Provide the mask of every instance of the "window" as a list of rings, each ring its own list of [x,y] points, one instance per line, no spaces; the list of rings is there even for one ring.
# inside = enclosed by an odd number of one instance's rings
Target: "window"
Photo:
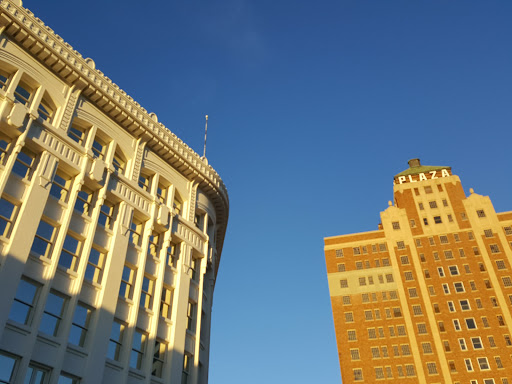
[[[425,278],[428,278],[426,279],[430,278],[430,274],[428,269],[425,269],[424,272]]]
[[[338,272],[345,272],[346,268],[345,269],[345,264],[343,263],[339,263],[338,265],[337,263],[337,268]]]
[[[410,346],[408,344],[405,344],[401,345],[402,354],[403,356],[407,356],[411,355]]]
[[[86,280],[99,284],[101,284],[103,272],[103,268],[104,268],[107,255],[103,252],[98,249],[93,245],[90,252],[88,260],[88,264],[86,268],[85,277]]]
[[[138,182],[139,187],[145,191],[151,192],[150,191],[150,178],[151,177],[140,174],[142,175],[139,175]]]
[[[435,239],[433,237],[429,237],[428,240],[429,240],[429,244],[432,246],[435,245]]]
[[[436,313],[440,313],[440,311],[439,304],[435,303],[433,304],[434,312]]]
[[[453,254],[451,250],[446,250],[445,252],[444,250],[445,259],[450,260],[448,259],[452,259],[454,258]]]
[[[499,253],[500,251],[499,246],[496,244],[491,244],[490,247],[491,253]]]
[[[40,285],[26,279],[22,278],[19,283],[15,297],[10,310],[9,319],[10,319],[22,324],[30,324],[32,319],[35,304],[38,298]]]
[[[499,306],[496,298],[495,297],[491,297],[491,299],[490,297],[491,303],[493,307],[497,307]]]
[[[392,222],[392,227],[394,230],[398,230],[400,229],[400,225],[399,222]]]
[[[484,210],[477,210],[476,213],[477,211],[477,216],[480,218],[486,217]]]
[[[354,376],[354,381],[363,381],[363,376],[362,369],[355,369],[353,370]]]
[[[454,361],[449,361],[448,363],[450,370],[450,372],[457,372],[456,368],[455,363]]]
[[[379,251],[381,252],[385,252],[387,250],[386,245],[385,243],[381,243],[380,245],[379,243]]]
[[[152,367],[151,371],[153,376],[161,378],[163,369],[164,361],[165,354],[167,349],[167,344],[156,339],[154,350]]]
[[[0,88],[1,90],[5,90],[7,89],[7,85],[9,81],[10,75],[9,73],[5,72],[2,70],[0,70]]]
[[[398,241],[397,243],[397,247],[399,250],[407,248],[405,246],[405,243],[402,241]]]
[[[471,290],[474,291],[476,291],[477,290],[475,281],[470,281]]]
[[[418,316],[423,315],[422,308],[421,310],[421,305],[413,305],[413,312],[415,316]]]
[[[70,138],[77,143],[83,146],[85,141],[86,135],[86,129],[76,125],[77,124],[73,123],[72,124],[67,133],[69,138]],[[93,147],[93,153],[94,151],[94,145]]]
[[[435,201],[430,201],[429,204],[430,208],[437,208],[437,202]]]
[[[471,340],[474,349],[483,349],[483,346],[482,341],[480,337],[472,337]]]
[[[426,364],[427,366],[428,374],[431,375],[438,374],[437,367],[435,362],[427,362]]]
[[[404,273],[405,279],[406,281],[410,281],[414,280],[412,271],[405,271]]]
[[[439,276],[441,277],[445,277],[445,275],[443,267],[439,267],[437,268]]]
[[[431,354],[433,353],[431,343],[429,342],[425,342],[420,345],[422,345],[423,353],[426,354]]]
[[[390,262],[388,258],[383,258],[382,261],[382,265],[385,266],[390,266]]]
[[[72,344],[80,346],[84,346],[92,313],[92,310],[88,307],[80,303],[78,303],[76,307],[70,332],[68,341]]]
[[[482,319],[482,323],[484,327],[484,328],[488,328],[490,327],[487,317],[483,316],[485,317],[480,318]]]
[[[448,203],[446,199],[442,199],[442,203],[444,207],[448,207]]]
[[[350,349],[351,359],[352,360],[360,360],[360,358],[359,349],[357,348],[355,349]]]
[[[58,384],[80,384],[80,379],[73,376],[65,373],[61,373],[61,374],[59,377]]]
[[[505,326],[505,323],[503,317],[500,315],[498,315],[497,318],[499,326]]]
[[[371,339],[375,339],[377,338],[376,333],[376,329],[374,328],[369,328],[367,329],[368,333],[368,338]]]
[[[20,81],[14,92],[14,94],[15,100],[24,105],[28,105],[30,103],[33,91],[26,83]]]
[[[31,151],[27,148],[23,147],[18,154],[12,169],[12,172],[19,176],[23,179],[30,180],[31,177],[35,168],[35,163],[36,155]]]
[[[15,221],[19,206],[4,196],[0,199],[0,236],[5,236],[3,237],[9,238],[12,229]]]
[[[133,297],[133,287],[135,279],[135,274],[136,276],[135,270],[131,267],[125,264],[122,275],[121,285],[119,294],[120,296],[131,300]]]
[[[512,226],[506,226],[508,227],[504,227],[505,234],[508,235],[506,236],[512,235]]]
[[[182,377],[181,384],[188,384],[188,377],[190,373],[191,360],[193,363],[193,357],[190,355],[185,353],[184,355],[183,364]]]
[[[343,305],[349,305],[351,304],[351,300],[350,296],[344,296],[342,297]]]
[[[89,189],[87,187],[83,187],[78,193],[74,207],[75,211],[77,211],[88,216],[90,216],[91,212],[91,205],[93,194],[93,192]]]
[[[458,267],[455,265],[451,266],[449,266],[449,269],[450,273],[452,276],[459,275]]]
[[[353,250],[353,254],[356,255],[360,255],[361,253],[361,251],[359,247],[354,247]]]
[[[455,331],[460,331],[461,329],[460,323],[458,319],[453,319],[453,323]]]
[[[424,225],[430,225],[428,223],[428,219],[427,218],[423,218]]]
[[[414,298],[418,297],[417,289],[415,288],[409,288],[408,290],[410,298]]]
[[[445,283],[441,285],[443,286],[442,287],[445,294],[450,294],[450,292],[449,285]]]
[[[114,221],[114,206],[109,202],[105,201],[103,205],[101,206],[99,218],[98,223],[108,229],[112,229],[112,228]]]
[[[461,241],[459,236],[460,235],[456,233],[454,234],[453,234],[455,242],[459,242]]]
[[[425,323],[418,323],[417,325],[418,333],[421,334],[427,334],[427,330],[426,325]]]
[[[507,346],[512,346],[512,341],[509,335],[504,335],[505,342]]]
[[[162,291],[161,302],[160,311],[160,315],[165,318],[170,319],[171,317],[173,294],[173,289],[169,287],[164,286]]]
[[[470,268],[468,264],[464,264],[465,273],[468,274],[470,274],[471,273]]]
[[[440,260],[438,252],[433,252],[433,256],[435,261],[439,261]]]
[[[150,255],[157,259],[158,259],[159,255],[160,247],[160,234],[154,231],[153,231],[149,237],[148,248],[148,255]]]
[[[475,318],[466,318],[465,320],[468,330],[475,329],[477,328],[476,323],[474,319]]]
[[[383,368],[381,367],[376,367],[375,370],[376,379],[383,379],[385,378]]]
[[[416,246],[418,247],[422,247],[422,244],[421,239],[416,239]]]
[[[410,224],[411,228],[415,228],[416,226],[415,220],[414,219],[410,219]]]
[[[373,347],[371,348],[372,358],[380,358],[380,351],[378,347]]]
[[[485,237],[490,238],[494,237],[493,236],[493,234],[492,229],[487,229],[483,231],[485,232],[484,233]]]
[[[472,372],[474,370],[471,359],[467,358],[463,361],[465,361],[466,370],[469,372]]]
[[[504,368],[500,357],[498,356],[496,356],[495,359],[496,364],[498,369],[502,369]]]
[[[492,287],[489,280],[485,279],[487,280],[484,280],[484,284],[487,289],[491,289]]]
[[[77,271],[80,257],[82,242],[69,233],[68,233],[65,239],[63,247],[58,262],[59,266],[72,271]]]
[[[363,269],[363,263],[360,261],[359,261],[355,263],[356,269],[359,270]]]
[[[459,344],[461,351],[466,351],[467,349],[466,343],[464,338],[460,338],[458,339],[459,343]]]
[[[24,380],[24,384],[47,384],[47,378],[50,373],[50,369],[33,363],[32,362],[29,366]]]
[[[347,279],[341,279],[340,282],[340,287],[343,288],[348,288],[348,283]]]
[[[496,265],[498,270],[502,270],[506,269],[506,265],[504,260],[496,260]]]
[[[491,348],[495,348],[496,346],[496,344],[493,336],[488,336],[489,343]]]
[[[404,376],[403,367],[399,365],[397,367],[398,375],[399,377],[403,377]]]
[[[454,285],[455,290],[458,294],[459,293],[465,292],[465,291],[464,287],[463,282],[455,282]]]
[[[51,121],[54,114],[56,108],[55,107],[51,101],[51,100],[46,92],[45,92],[43,97],[38,107],[38,111],[39,117],[40,117],[45,121],[51,122],[49,121]]]
[[[112,164],[115,170],[118,174],[123,174],[125,169],[126,161],[121,153],[116,149],[113,160],[112,159]]]
[[[444,327],[444,322],[440,321],[439,323],[438,321],[438,325],[440,332],[446,332],[445,325]]]
[[[339,258],[344,257],[343,252],[343,250],[342,249],[338,249],[335,251],[336,257],[337,258]]]
[[[405,326],[404,325],[400,325],[398,326],[397,327],[397,331],[399,336],[406,336]]]
[[[359,280],[359,285],[361,286],[365,286],[366,284],[366,277],[360,277]]]
[[[471,309],[470,307],[469,300],[465,299],[463,300],[459,300],[459,303],[462,311],[466,311]]]
[[[68,197],[70,184],[70,177],[61,172],[58,169],[53,178],[52,185],[50,191],[50,195],[61,201],[66,202]]]
[[[154,285],[154,280],[152,279],[147,275],[146,274],[143,278],[141,294],[140,303],[139,302],[140,307],[150,310],[152,310],[151,309],[153,305]]]
[[[508,277],[502,277],[502,280],[505,287],[510,287],[512,286],[512,282],[511,277],[507,276]]]
[[[168,193],[168,187],[161,183],[158,183],[157,190],[156,192],[158,201],[163,204],[166,204]]]
[[[393,275],[391,274],[386,274],[386,281],[387,283],[391,283],[394,282]]]
[[[143,225],[141,221],[134,218],[133,217],[129,230],[129,240],[132,244],[136,246],[140,246],[141,244],[142,237]]]
[[[175,268],[176,268],[179,257],[179,251],[180,247],[179,244],[171,243],[167,249],[167,265],[171,266]]]
[[[9,151],[11,144],[11,140],[6,137],[4,137],[0,136],[0,165],[3,165],[8,156]]]
[[[437,224],[442,223],[442,220],[440,216],[434,216],[434,222]]]
[[[132,347],[130,358],[130,367],[137,369],[141,369],[144,355],[146,347],[147,335],[136,328],[133,336]]]
[[[478,364],[480,368],[480,370],[489,370],[490,368],[488,361],[486,357],[479,357],[478,359],[477,357]]]
[[[365,316],[365,320],[373,320],[373,315],[371,310],[365,310],[364,312]]]
[[[190,301],[188,302],[187,313],[187,329],[191,331],[191,332],[195,332],[196,328],[196,312],[197,304],[194,303]]]
[[[56,336],[58,332],[65,308],[67,300],[64,296],[54,291],[51,291],[47,298],[46,304],[40,326],[39,330],[49,335]]]
[[[348,323],[354,322],[353,312],[345,312],[345,322]]]
[[[123,340],[125,325],[118,320],[114,319],[111,332],[108,351],[107,353],[107,357],[113,360],[119,361]]]
[[[447,303],[449,311],[451,312],[455,312],[456,311],[455,306],[453,301],[448,301]]]
[[[14,382],[13,380],[16,366],[19,359],[14,357],[10,355],[4,354],[0,351],[0,383],[4,383],[6,384]],[[1,79],[1,73],[0,75],[0,81]]]
[[[349,342],[350,341],[356,341],[357,339],[356,331],[354,330],[348,330],[347,333]]]
[[[396,336],[394,327],[393,326],[389,326],[388,328],[390,336],[390,337],[394,337]]]
[[[432,193],[433,193],[432,188],[431,186],[426,186],[425,188],[424,186],[425,193],[429,194]]]

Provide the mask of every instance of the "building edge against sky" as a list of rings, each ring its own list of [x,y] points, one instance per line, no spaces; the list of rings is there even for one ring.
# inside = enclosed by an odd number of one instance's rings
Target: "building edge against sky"
[[[0,382],[61,383],[207,383],[212,299],[228,219],[229,201],[225,185],[211,166],[115,84],[96,68],[93,60],[84,58],[18,1],[2,0],[0,6],[0,273]]]
[[[394,176],[394,201],[382,214],[378,230],[324,238],[324,243],[328,280],[343,383],[391,381],[398,379],[405,383],[505,384],[512,382],[512,211],[496,213],[489,197],[471,192],[467,198],[458,176],[452,174],[450,167],[422,166],[418,158],[409,161],[410,168]]]

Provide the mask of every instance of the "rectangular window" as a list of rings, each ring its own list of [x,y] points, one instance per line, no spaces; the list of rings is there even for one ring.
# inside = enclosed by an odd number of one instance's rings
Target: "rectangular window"
[[[51,250],[57,233],[57,229],[44,218],[42,218],[39,225],[31,248],[31,252],[38,255],[50,258],[51,254]]]
[[[188,302],[187,313],[187,329],[192,332],[195,332],[196,328],[196,314],[197,304],[194,303],[190,301]]]
[[[452,259],[454,258],[453,254],[451,250],[446,250],[445,252],[444,250],[444,255],[446,260]]]
[[[415,316],[418,316],[423,315],[422,308],[421,310],[421,305],[413,305],[413,312]]]
[[[149,237],[148,248],[148,255],[154,256],[152,257],[158,260],[159,256],[161,240],[161,235],[157,232],[153,231]]]
[[[347,333],[349,342],[350,341],[356,341],[357,339],[356,331],[354,330],[348,330]]]
[[[504,368],[500,357],[498,356],[496,356],[495,359],[496,364],[498,369],[502,369]]]
[[[29,105],[32,97],[33,91],[26,83],[20,81],[15,90],[14,93],[15,100],[24,105]]]
[[[135,281],[136,273],[135,269],[125,264],[122,275],[121,285],[119,294],[120,296],[131,300],[133,297],[133,286]]]
[[[473,372],[474,370],[471,359],[470,358],[467,358],[463,361],[465,361],[466,370],[469,372]]]
[[[445,294],[450,294],[450,292],[449,285],[445,283],[441,285],[443,286],[442,287]]]
[[[460,338],[458,339],[459,343],[459,344],[461,351],[466,351],[467,349],[466,343],[464,338]]]
[[[427,362],[427,366],[428,374],[431,375],[438,374],[437,367],[435,362]]]
[[[455,242],[459,242],[461,241],[459,236],[460,235],[456,233],[453,235],[454,237]]]
[[[368,330],[367,328],[368,334],[368,338],[371,339],[375,339],[377,338],[376,333],[376,329],[374,328],[369,328]]]
[[[505,287],[511,287],[512,285],[512,281],[511,277],[507,276],[508,277],[502,277],[502,280]]]
[[[397,331],[399,336],[406,336],[405,326],[404,325],[400,325],[398,326],[397,327]]]
[[[68,134],[69,139],[70,138],[78,144],[83,146],[85,141],[86,135],[86,129],[76,125],[74,122],[69,129],[67,134]]]
[[[164,286],[163,289],[162,293],[160,311],[160,315],[165,318],[170,319],[171,317],[173,294],[173,289],[169,287]]]
[[[477,211],[477,216],[480,218],[486,217],[484,210],[477,210],[476,213]]]
[[[453,323],[455,331],[460,331],[461,329],[460,323],[458,319],[453,319]]]
[[[61,323],[67,300],[68,299],[55,291],[51,291],[47,298],[46,304],[40,326],[39,330],[49,335],[56,336],[58,332],[60,324]]]
[[[153,358],[153,362],[151,371],[153,376],[161,378],[162,377],[164,362],[165,355],[167,348],[167,343],[156,340],[154,349]]]
[[[491,244],[490,247],[491,253],[500,253],[500,250],[498,245],[496,244]]]
[[[342,249],[338,249],[335,251],[336,257],[337,258],[339,258],[344,257],[343,252],[343,250]]]
[[[451,312],[455,312],[456,311],[455,306],[453,301],[448,301],[447,303],[449,311]]]
[[[340,287],[343,288],[348,288],[348,280],[346,279],[341,279],[340,282]]]
[[[144,355],[146,347],[147,335],[140,330],[136,329],[133,336],[132,348],[130,358],[130,367],[141,370]]]
[[[50,191],[50,195],[59,200],[63,202],[66,202],[68,198],[71,181],[70,177],[59,170],[58,169],[54,176],[52,181],[52,185]]]
[[[449,266],[450,275],[454,276],[459,275],[459,271],[457,266],[455,265],[451,265],[453,266]]]
[[[360,277],[359,280],[359,285],[361,286],[365,286],[366,284],[366,277]]]
[[[74,207],[74,210],[78,212],[87,216],[90,216],[91,212],[91,204],[93,196],[93,191],[88,188],[84,186],[78,193]]]
[[[337,263],[337,268],[338,272],[345,272],[346,270],[345,264],[343,263],[339,263],[338,265]]]
[[[477,328],[476,323],[474,318],[467,318],[465,319],[466,325],[468,330],[475,329]]]
[[[103,273],[104,268],[107,255],[106,252],[100,251],[97,246],[93,244],[89,256],[85,274],[85,279],[89,281],[94,283],[101,284]]]
[[[483,326],[485,327],[483,328],[488,328],[490,327],[487,317],[485,317],[485,316],[481,318]]]
[[[148,176],[143,175],[139,175],[138,182],[139,187],[145,191],[150,191],[150,177]]]
[[[442,220],[440,216],[434,216],[434,222],[437,224],[442,223]]]
[[[373,347],[371,348],[372,358],[380,358],[380,351],[378,347]]]
[[[412,271],[405,271],[404,273],[405,279],[406,281],[410,281],[414,280]]]
[[[154,287],[154,280],[152,279],[147,275],[146,274],[143,278],[141,294],[140,303],[139,302],[140,307],[150,310],[152,310],[151,309],[153,305]]]
[[[350,349],[351,359],[352,360],[360,360],[360,358],[359,349],[355,348],[357,349]]]
[[[504,270],[506,269],[506,265],[504,260],[496,260],[496,265],[498,270]]]
[[[361,251],[359,247],[354,247],[353,250],[353,254],[356,255],[360,255],[361,253]]]
[[[350,305],[351,303],[351,297],[349,296],[344,296],[342,297],[343,305]]]
[[[136,246],[140,246],[142,241],[142,239],[143,223],[139,220],[133,218],[129,229],[129,240],[132,244]]]
[[[405,247],[405,243],[402,241],[398,241],[397,244],[397,248],[400,250],[407,248]]]
[[[70,332],[68,341],[72,344],[84,347],[87,334],[92,313],[91,309],[83,304],[78,303],[76,307]]]
[[[101,206],[100,213],[98,221],[98,223],[107,229],[112,229],[114,221],[114,205],[109,202],[105,201],[103,205]]]
[[[467,311],[471,309],[470,307],[469,300],[465,299],[463,300],[459,300],[459,303],[462,311]]]
[[[422,345],[423,353],[426,354],[431,354],[433,353],[431,343],[429,342],[425,342],[420,345]]]
[[[3,237],[9,238],[16,219],[17,214],[19,209],[19,205],[5,195],[0,199],[0,236],[5,236]]]
[[[6,383],[4,384],[14,383],[15,372],[19,359],[19,358],[9,355],[0,352],[0,383]],[[1,79],[1,74],[0,77]]]
[[[429,204],[430,208],[437,208],[437,202],[435,201],[430,201]]]
[[[508,227],[504,227],[505,234],[508,235],[506,236],[512,235],[512,226],[506,226]]]
[[[65,269],[73,271],[77,271],[79,265],[82,242],[76,238],[72,234],[68,233],[65,239],[64,243],[59,259],[58,264]]]
[[[362,261],[359,261],[355,263],[356,269],[357,270],[359,270],[363,269],[363,265]]]
[[[490,238],[494,237],[493,236],[493,234],[492,229],[487,229],[483,231],[485,232],[484,233],[485,237]]]
[[[28,368],[27,372],[25,376],[24,383],[29,384],[27,383],[34,384],[46,384],[48,380],[50,373],[50,368],[44,367],[38,364],[31,363]]]
[[[120,357],[120,354],[122,346],[124,333],[125,325],[118,320],[114,319],[112,327],[107,355],[108,358],[118,361]]]
[[[355,369],[353,370],[354,376],[354,381],[363,381],[363,374],[362,369]]]
[[[418,333],[421,334],[427,334],[427,330],[426,325],[425,323],[418,323],[417,325]]]
[[[417,289],[415,288],[409,288],[408,290],[410,298],[414,298],[418,297]]]
[[[453,283],[454,285],[455,290],[458,294],[459,293],[465,292],[465,291],[464,287],[463,282],[457,282]]]
[[[394,230],[398,230],[400,229],[400,225],[399,222],[392,222],[392,227]]]
[[[471,340],[473,347],[475,350],[478,349],[483,349],[483,346],[482,341],[480,337],[472,337]]]
[[[387,250],[386,245],[385,243],[381,243],[380,245],[379,243],[379,251],[381,252],[385,252]]]
[[[445,275],[443,267],[439,267],[437,268],[439,277],[445,277]]]
[[[383,379],[385,378],[383,368],[381,367],[376,367],[375,370],[376,379]]]
[[[9,319],[13,320],[19,323],[28,325],[31,323],[35,305],[39,295],[40,285],[24,278],[19,281],[16,294],[10,310]]]
[[[480,370],[489,370],[490,368],[488,361],[486,357],[479,357],[478,359],[477,357],[478,364],[480,368]]]
[[[428,220],[427,218],[423,218],[423,221],[425,226],[429,225]]]
[[[495,348],[496,346],[496,344],[493,336],[488,336],[489,343],[491,348]]]

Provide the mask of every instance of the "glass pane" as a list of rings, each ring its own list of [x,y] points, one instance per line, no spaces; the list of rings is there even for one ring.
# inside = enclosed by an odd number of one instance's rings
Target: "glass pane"
[[[40,331],[41,331],[49,335],[55,335],[57,330],[59,320],[57,318],[46,313],[44,313],[42,319],[40,326]]]
[[[44,221],[41,221],[37,230],[37,235],[38,235],[48,240],[51,240],[53,235],[54,227],[48,223]]]
[[[0,381],[2,382],[9,383],[11,379],[12,373],[13,373],[16,361],[15,359],[8,356],[2,355],[0,355]]]
[[[47,300],[45,311],[53,314],[57,316],[61,316],[62,311],[64,303],[64,298],[59,296],[52,293],[50,293]]]
[[[14,301],[11,307],[11,310],[9,316],[10,319],[22,324],[27,324],[30,311],[30,307],[26,305],[16,301]]]

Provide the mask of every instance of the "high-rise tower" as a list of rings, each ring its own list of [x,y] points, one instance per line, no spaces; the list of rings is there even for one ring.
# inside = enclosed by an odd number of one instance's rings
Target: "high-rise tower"
[[[325,238],[325,254],[335,328],[343,383],[389,381],[400,379],[400,383],[508,384],[512,377],[512,212],[496,213],[489,197],[472,192],[466,197],[458,176],[453,175],[450,167],[421,165],[419,159],[409,161],[409,168],[394,177],[394,201],[382,214],[379,230]]]

